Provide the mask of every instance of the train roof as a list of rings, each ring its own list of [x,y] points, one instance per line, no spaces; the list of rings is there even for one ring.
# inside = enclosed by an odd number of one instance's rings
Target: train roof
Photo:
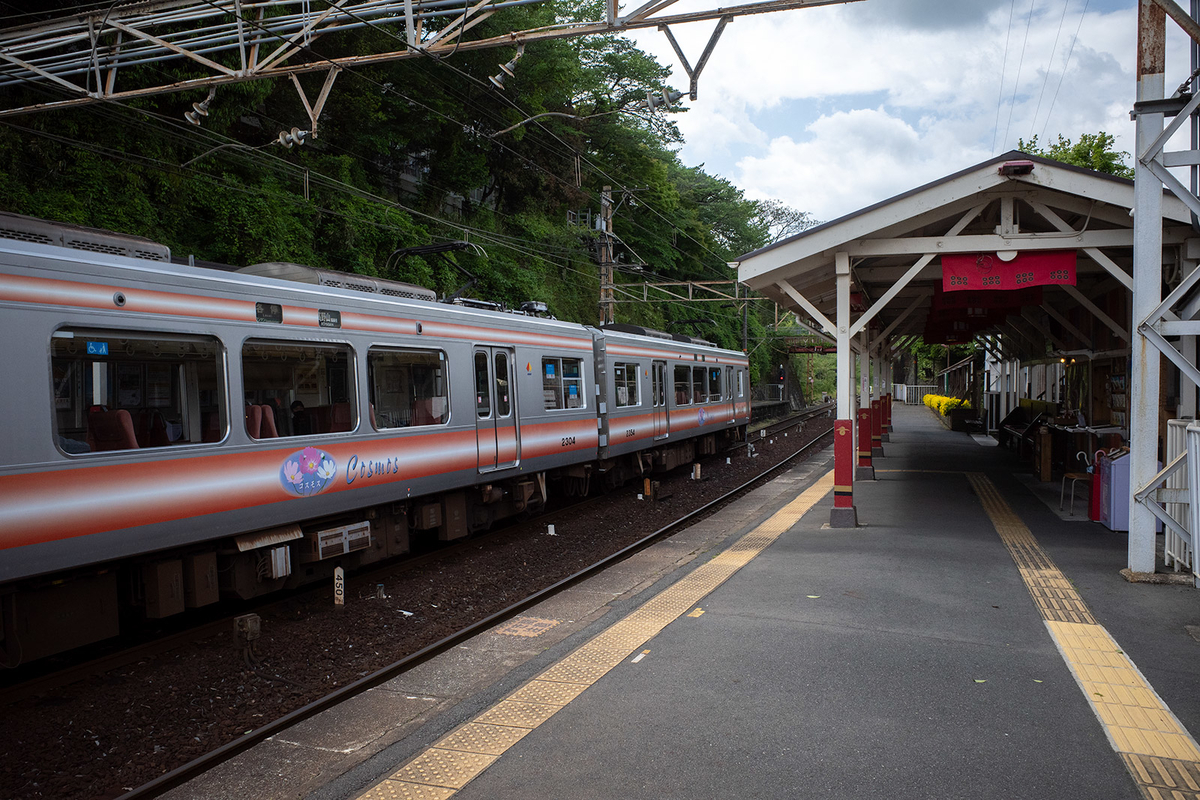
[[[107,269],[136,274],[138,280],[170,285],[176,292],[181,285],[190,284],[194,290],[206,285],[217,291],[254,296],[263,302],[274,302],[273,298],[281,293],[307,298],[305,302],[318,305],[354,306],[377,313],[395,312],[402,309],[405,314],[423,318],[443,314],[458,320],[471,319],[493,327],[535,327],[586,338],[591,338],[591,329],[579,324],[536,316],[532,313],[499,311],[360,290],[329,284],[322,285],[172,262],[167,248],[161,246],[162,259],[134,255],[130,244],[135,242],[153,245],[149,240],[113,235],[116,239],[129,240],[127,245],[109,248],[69,246],[63,243],[64,233],[55,238],[51,233],[60,224],[0,213],[0,224],[11,218],[43,223],[46,235],[0,236],[0,253],[71,263],[83,272],[95,268],[97,276]],[[99,236],[108,234],[94,229],[77,229]]]
[[[171,253],[168,247],[147,238],[66,223],[49,221],[9,212],[0,212],[0,239],[28,242],[88,252],[170,263]]]

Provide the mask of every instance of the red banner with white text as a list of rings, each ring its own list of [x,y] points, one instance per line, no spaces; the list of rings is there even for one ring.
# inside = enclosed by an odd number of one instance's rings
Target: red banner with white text
[[[1063,284],[1076,285],[1076,250],[1057,251],[1020,251],[1012,261],[1003,261],[995,253],[961,254],[945,254],[941,256],[943,275],[943,292],[969,290],[1012,290],[1035,286]]]

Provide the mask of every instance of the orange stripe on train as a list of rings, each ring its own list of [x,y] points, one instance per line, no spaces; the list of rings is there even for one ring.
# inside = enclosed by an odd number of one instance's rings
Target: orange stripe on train
[[[0,496],[6,498],[0,510],[0,549],[191,518],[298,499],[311,494],[331,493],[478,469],[477,429],[470,429],[351,441],[296,438],[277,440],[282,447],[252,451],[88,466],[0,477]],[[588,418],[525,426],[522,430],[522,451],[525,458],[596,448],[595,419]],[[505,450],[511,453],[512,439]]]

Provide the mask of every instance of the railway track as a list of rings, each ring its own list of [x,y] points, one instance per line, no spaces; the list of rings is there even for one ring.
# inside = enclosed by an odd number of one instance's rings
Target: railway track
[[[233,614],[128,647],[64,667],[48,674],[35,676],[0,688],[0,706],[8,705],[29,697],[47,693],[79,681],[89,676],[104,673],[167,652],[230,630],[236,616],[251,612],[265,615],[303,596],[327,592],[328,588],[322,585],[298,589],[282,598],[273,598],[257,603],[245,603]],[[602,493],[555,508],[514,525],[508,525],[418,555],[404,557],[402,561],[385,563],[355,573],[354,581],[370,583],[373,576],[395,573],[399,569],[417,569],[434,560],[451,556],[464,549],[478,547],[481,542],[505,536],[513,528],[530,524],[554,524],[567,515],[578,512],[580,508],[604,501]],[[752,431],[751,445],[768,438],[793,432],[805,422],[825,415],[832,403],[805,409]],[[741,452],[748,443],[742,442],[730,448],[729,453]]]
[[[298,723],[387,681],[488,629],[584,579],[605,569],[716,510],[766,480],[804,454],[825,445],[831,427],[748,481],[692,510],[635,542],[549,586],[532,593],[498,612],[489,615],[447,637],[278,718],[121,796],[118,800],[138,800],[155,797],[215,767],[256,744]],[[798,423],[824,413],[822,408],[819,412],[804,413],[775,424],[769,437],[795,427]]]

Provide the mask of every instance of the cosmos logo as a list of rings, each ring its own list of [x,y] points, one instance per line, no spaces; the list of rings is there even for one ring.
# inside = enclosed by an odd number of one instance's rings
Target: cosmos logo
[[[303,449],[285,458],[279,473],[280,482],[284,489],[298,496],[311,496],[319,493],[330,485],[337,473],[336,461],[327,453],[311,446]]]

